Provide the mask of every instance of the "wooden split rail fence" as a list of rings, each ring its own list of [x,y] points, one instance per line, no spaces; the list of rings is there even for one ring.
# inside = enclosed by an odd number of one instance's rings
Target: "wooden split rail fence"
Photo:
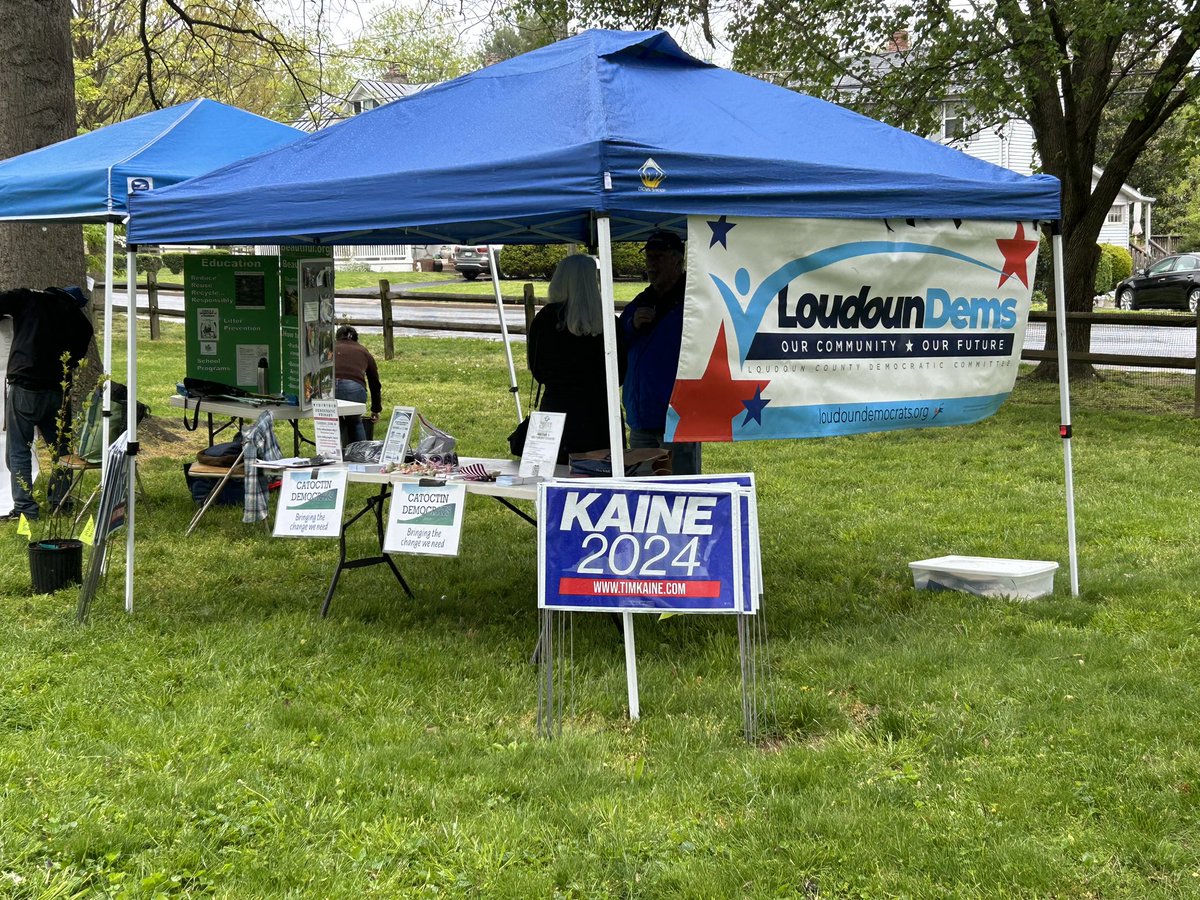
[[[428,302],[437,301],[494,305],[495,297],[475,294],[441,293],[433,294],[425,292],[392,290],[389,281],[381,278],[378,291],[367,289],[344,289],[336,292],[337,298],[361,300],[378,299],[381,311],[380,318],[339,317],[338,323],[363,327],[382,327],[385,359],[394,358],[394,336],[397,329],[452,331],[470,333],[500,334],[500,322],[471,323],[443,320],[395,318],[392,306],[394,302],[407,300]],[[159,291],[183,291],[183,284],[161,283],[151,274],[145,284],[139,285],[139,293],[144,292],[148,298],[145,313],[150,321],[150,340],[159,340],[160,326],[162,318],[183,319],[184,311],[160,308]],[[504,305],[522,305],[525,312],[524,325],[509,326],[510,333],[525,334],[537,309],[533,283],[524,283],[521,296],[501,295]],[[118,301],[124,298],[125,283],[114,283],[117,301],[113,309],[124,312],[126,306]],[[95,289],[98,296],[103,290],[103,284],[97,284]]]

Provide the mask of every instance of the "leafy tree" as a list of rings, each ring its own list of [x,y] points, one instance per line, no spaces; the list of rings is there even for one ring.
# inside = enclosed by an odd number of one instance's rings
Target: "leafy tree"
[[[479,55],[466,49],[451,18],[435,9],[398,7],[382,11],[369,19],[361,34],[353,42],[345,60],[354,77],[371,79],[398,77],[410,83],[439,82],[457,77],[478,67]]]
[[[302,35],[289,33],[268,20],[256,0],[209,0],[203,4],[168,0],[73,0],[72,37],[80,129],[89,130],[154,109],[202,97],[217,99],[269,117],[284,118],[321,91],[323,74]]]
[[[563,39],[567,36],[566,4],[548,4],[543,8],[508,7],[493,22],[493,30],[483,43],[481,53],[483,60],[489,64],[508,59]]]
[[[1162,231],[1179,234],[1181,239],[1180,250],[1200,250],[1200,151],[1179,162],[1180,178],[1160,196],[1161,206],[1158,220]]]

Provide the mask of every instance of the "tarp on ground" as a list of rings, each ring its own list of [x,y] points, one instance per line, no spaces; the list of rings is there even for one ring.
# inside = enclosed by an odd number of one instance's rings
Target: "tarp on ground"
[[[593,240],[595,216],[609,215],[614,240],[637,239],[656,226],[685,230],[687,214],[806,218],[917,218],[1027,221],[1059,218],[1059,183],[1049,175],[1023,176],[815,98],[699,61],[685,53],[666,33],[592,30],[373,110],[269,153],[244,160],[191,181],[132,198],[130,240],[136,243],[387,244],[452,242],[529,243]]]
[[[122,221],[127,213],[127,196],[132,192],[175,184],[243,158],[290,143],[304,134],[299,130],[211,99],[199,99],[146,114],[0,161],[0,221],[48,221],[91,222]]]

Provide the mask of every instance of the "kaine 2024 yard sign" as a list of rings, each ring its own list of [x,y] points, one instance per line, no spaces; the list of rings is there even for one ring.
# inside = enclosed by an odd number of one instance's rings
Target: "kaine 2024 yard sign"
[[[553,482],[539,486],[539,607],[556,610],[718,613],[750,613],[756,605],[743,547],[743,488],[736,484],[670,485],[653,478],[643,483],[607,481]]]
[[[722,217],[690,217],[686,305],[680,362],[667,423],[668,439],[718,441],[808,437],[970,423],[993,414],[1012,390],[1020,359],[1038,245],[1034,222],[979,221],[762,219]]]

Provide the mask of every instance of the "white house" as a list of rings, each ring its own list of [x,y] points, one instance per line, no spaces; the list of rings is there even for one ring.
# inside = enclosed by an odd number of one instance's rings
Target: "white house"
[[[942,101],[942,125],[940,133],[930,137],[975,157],[1026,175],[1032,174],[1038,160],[1033,131],[1028,122],[1022,119],[1011,119],[999,125],[984,127],[970,133],[965,132],[962,106],[957,100]],[[1143,194],[1129,184],[1123,184],[1101,230],[1098,241],[1129,249],[1134,253],[1136,264],[1138,255],[1145,253],[1146,237],[1151,235],[1152,209],[1156,199]],[[1104,171],[1098,167],[1093,167],[1092,188],[1094,188]]]

